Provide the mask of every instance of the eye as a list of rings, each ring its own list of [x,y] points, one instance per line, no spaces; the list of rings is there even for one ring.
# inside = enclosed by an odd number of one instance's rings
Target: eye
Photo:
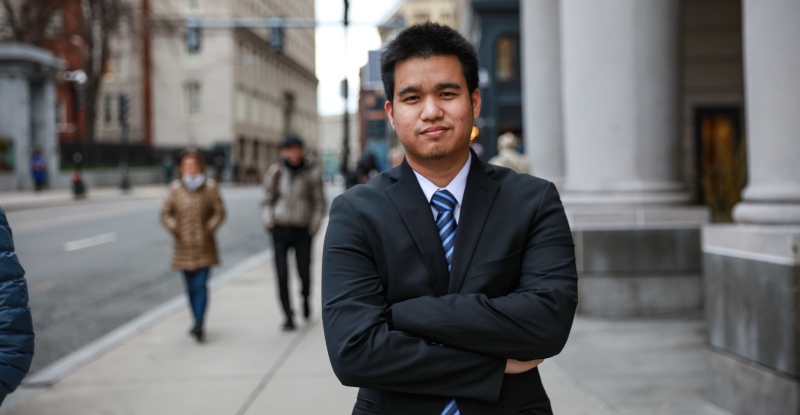
[[[445,92],[440,93],[440,97],[445,98],[451,98],[457,95],[453,92],[447,91],[443,91]]]
[[[410,95],[405,97],[400,101],[407,103],[410,103],[415,102],[419,100],[419,96],[414,95]]]

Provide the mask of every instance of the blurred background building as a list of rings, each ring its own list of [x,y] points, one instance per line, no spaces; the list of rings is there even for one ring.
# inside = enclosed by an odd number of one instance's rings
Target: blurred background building
[[[284,136],[291,133],[300,135],[314,148],[318,142],[319,127],[317,111],[314,28],[290,28],[280,31],[272,31],[267,28],[217,28],[205,27],[191,36],[183,24],[188,18],[314,18],[314,0],[301,0],[289,2],[266,0],[228,2],[174,1],[154,3],[151,13],[153,94],[154,112],[157,116],[154,125],[154,142],[156,146],[177,148],[191,146],[224,154],[227,165],[232,167],[237,180],[259,180],[269,164],[278,160],[278,145]],[[279,41],[270,37],[283,36]]]
[[[78,161],[90,167],[116,166],[124,155],[132,165],[157,166],[166,157],[172,157],[181,149],[192,147],[204,152],[215,169],[224,171],[227,179],[247,180],[259,177],[269,164],[278,159],[278,144],[287,133],[299,134],[314,148],[318,141],[319,129],[316,88],[314,27],[293,27],[275,31],[265,27],[234,27],[233,18],[277,18],[314,20],[314,0],[286,2],[274,0],[224,2],[191,0],[179,0],[152,2],[145,0],[115,0],[96,21],[89,22],[90,10],[78,0],[47,0],[32,7],[29,0],[11,0],[13,15],[2,9],[0,16],[6,24],[0,32],[3,39],[31,44],[49,50],[66,62],[65,70],[59,73],[57,87],[57,121],[61,159],[66,168],[72,167],[76,153],[80,154]],[[216,19],[223,24],[190,28],[186,23],[195,19]],[[29,27],[33,22],[42,26],[38,31]],[[36,38],[28,33],[42,33]]]

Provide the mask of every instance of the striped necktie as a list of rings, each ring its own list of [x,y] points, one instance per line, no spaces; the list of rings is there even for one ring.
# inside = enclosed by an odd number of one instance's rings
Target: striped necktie
[[[454,215],[454,210],[457,202],[454,196],[446,190],[438,190],[434,194],[431,200],[431,204],[438,212],[436,223],[444,250],[449,272],[451,268],[457,224]],[[461,415],[454,398],[450,398],[441,415]]]
[[[431,204],[438,212],[436,223],[443,246],[448,267],[448,271],[450,271],[454,246],[457,225],[454,214],[454,210],[457,202],[454,196],[446,190],[437,190],[434,194],[431,200]]]

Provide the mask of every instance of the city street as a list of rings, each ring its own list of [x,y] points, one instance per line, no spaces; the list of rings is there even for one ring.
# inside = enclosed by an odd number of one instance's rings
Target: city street
[[[31,374],[139,315],[183,293],[182,276],[170,267],[172,244],[171,237],[160,224],[159,212],[166,189],[155,188],[147,194],[100,201],[89,200],[65,206],[9,211],[8,216],[13,232],[18,255],[26,271],[36,334],[36,352]],[[213,269],[212,276],[234,266],[244,259],[271,248],[271,243],[259,223],[259,204],[262,193],[259,187],[223,188],[227,217],[218,234],[218,243],[222,265]]]

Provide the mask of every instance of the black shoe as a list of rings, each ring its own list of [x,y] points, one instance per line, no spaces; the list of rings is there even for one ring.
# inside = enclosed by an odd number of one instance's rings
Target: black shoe
[[[198,343],[203,342],[205,339],[204,330],[200,327],[195,327],[190,331],[190,335],[193,336]]]
[[[286,320],[282,327],[282,331],[291,331],[295,330],[295,325],[293,321],[294,320],[290,318]]]
[[[310,306],[308,298],[306,298],[304,299],[303,310],[304,317],[307,321],[310,317]]]

